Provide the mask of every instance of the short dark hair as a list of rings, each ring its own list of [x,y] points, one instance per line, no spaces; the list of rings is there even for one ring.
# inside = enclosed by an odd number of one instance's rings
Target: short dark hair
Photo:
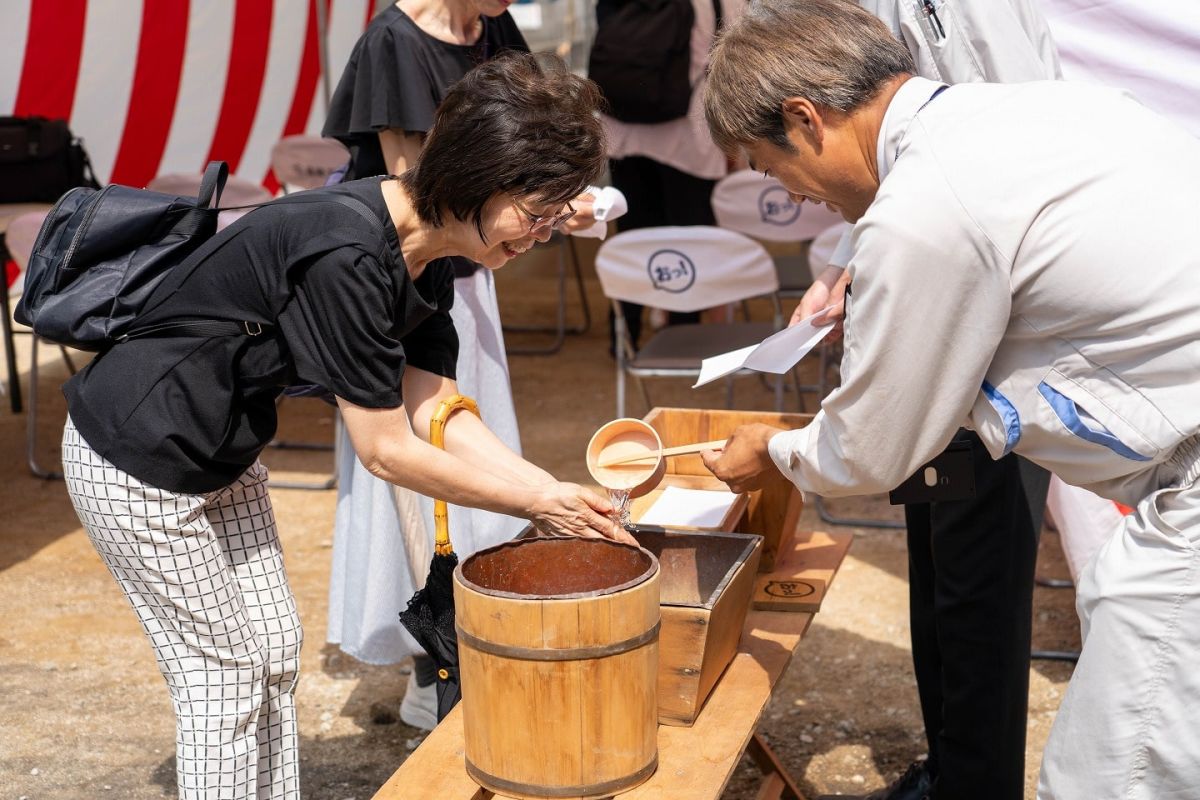
[[[782,107],[788,97],[803,97],[823,107],[849,113],[874,98],[889,79],[916,71],[908,50],[883,22],[851,0],[753,0],[739,19],[725,29],[711,53],[705,92],[705,113],[711,135],[718,147],[728,151],[762,139],[790,152],[792,145],[785,132]]]
[[[550,204],[568,202],[601,176],[607,163],[603,127],[596,113],[602,97],[595,83],[572,74],[558,58],[537,58],[527,53],[507,52],[471,70],[450,89],[438,110],[416,163],[400,177],[421,221],[439,228],[447,211],[460,221],[473,220],[482,237],[482,213],[487,200],[500,191]]]

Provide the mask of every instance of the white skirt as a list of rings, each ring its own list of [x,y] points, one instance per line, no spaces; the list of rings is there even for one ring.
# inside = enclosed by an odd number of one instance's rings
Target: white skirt
[[[339,495],[335,519],[327,640],[362,662],[374,664],[391,664],[421,650],[397,619],[415,591],[423,585],[433,551],[433,500],[375,478],[362,467],[351,447],[343,447],[338,466]],[[476,400],[485,423],[509,448],[521,452],[493,276],[488,269],[478,269],[472,277],[455,279],[452,317],[461,342],[456,378],[461,393]],[[484,511],[451,505],[448,512],[451,541],[460,559],[513,537],[528,523],[524,520]]]

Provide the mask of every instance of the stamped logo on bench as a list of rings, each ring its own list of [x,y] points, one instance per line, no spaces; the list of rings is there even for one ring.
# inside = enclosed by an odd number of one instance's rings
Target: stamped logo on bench
[[[786,598],[798,598],[810,596],[816,592],[816,587],[812,584],[803,580],[783,581],[777,581],[773,580],[768,582],[764,589],[767,594],[773,597]]]

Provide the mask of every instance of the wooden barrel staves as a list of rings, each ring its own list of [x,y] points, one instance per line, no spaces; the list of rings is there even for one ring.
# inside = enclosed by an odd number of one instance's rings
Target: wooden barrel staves
[[[601,539],[537,538],[509,542],[477,553],[459,565],[454,576],[467,771],[478,784],[498,794],[518,798],[602,798],[631,788],[651,777],[657,765],[657,680],[659,616],[659,565],[648,551]]]

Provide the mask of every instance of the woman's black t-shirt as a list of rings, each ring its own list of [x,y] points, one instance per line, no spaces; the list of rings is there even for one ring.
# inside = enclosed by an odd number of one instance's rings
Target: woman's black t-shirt
[[[251,211],[167,275],[139,318],[139,326],[187,317],[265,324],[260,335],[145,337],[115,345],[68,382],[65,388],[71,417],[88,444],[117,467],[158,488],[184,493],[205,493],[228,485],[251,465],[276,431],[275,401],[284,387],[300,383],[318,384],[355,405],[388,409],[401,405],[401,376],[406,363],[453,379],[459,344],[449,313],[453,298],[453,269],[449,259],[432,261],[414,282],[408,272],[380,187],[382,179],[373,178],[312,191],[348,195],[364,203],[380,220],[382,229],[336,200],[325,203],[279,201]]]
[[[384,128],[424,133],[432,128],[435,111],[451,86],[472,68],[506,50],[529,51],[528,46],[508,11],[494,18],[482,16],[483,31],[475,45],[460,45],[441,41],[422,30],[411,18],[393,4],[376,16],[356,44],[332,98],[322,135],[340,140],[350,150],[351,160],[346,180],[388,173],[377,135]]]

